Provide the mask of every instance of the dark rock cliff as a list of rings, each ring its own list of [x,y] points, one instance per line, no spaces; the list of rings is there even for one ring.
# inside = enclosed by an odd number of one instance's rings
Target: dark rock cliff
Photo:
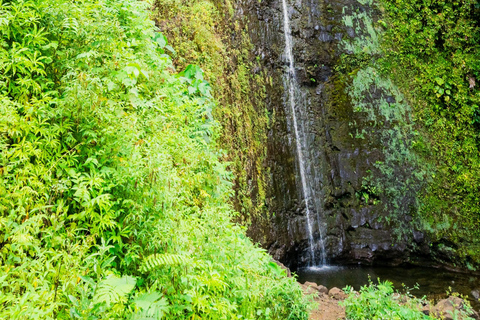
[[[315,225],[314,240],[318,240],[320,234],[319,229],[323,231],[328,263],[398,264],[409,260],[414,249],[425,247],[425,240],[423,234],[410,228],[409,223],[416,206],[415,195],[421,185],[408,185],[408,191],[392,198],[391,192],[372,192],[364,181],[373,175],[384,175],[373,164],[384,161],[388,142],[385,132],[398,124],[393,119],[383,119],[381,125],[373,121],[363,112],[354,112],[355,105],[346,90],[351,81],[337,74],[336,68],[343,53],[351,53],[344,49],[343,40],[357,38],[362,31],[344,25],[342,17],[350,12],[370,12],[374,17],[377,13],[369,7],[354,0],[287,0],[294,44],[293,49],[296,62],[297,79],[304,94],[307,113],[302,121],[309,146],[309,184],[313,191],[314,201],[318,204],[320,221]],[[248,16],[247,28],[255,48],[254,53],[267,70],[267,106],[273,125],[269,131],[267,165],[272,173],[267,193],[267,205],[272,217],[268,227],[253,224],[250,228],[250,236],[261,243],[277,259],[295,269],[308,263],[308,238],[306,230],[305,206],[299,182],[293,135],[287,121],[288,113],[285,106],[285,90],[282,78],[285,72],[283,20],[281,0],[239,1],[236,10],[237,17]],[[399,163],[391,167],[390,179],[392,183],[409,180],[415,168],[404,163]],[[374,108],[379,100],[394,100],[385,90],[372,86],[364,100]],[[393,206],[399,213],[393,222],[387,218]],[[406,231],[398,232],[403,226]]]

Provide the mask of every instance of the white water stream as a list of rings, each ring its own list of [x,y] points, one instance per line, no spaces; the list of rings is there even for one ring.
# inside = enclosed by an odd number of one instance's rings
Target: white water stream
[[[311,266],[322,265],[326,264],[324,243],[319,218],[319,212],[316,212],[317,217],[317,221],[320,237],[318,244],[320,247],[320,257],[316,258],[316,244],[314,240],[313,221],[312,221],[310,204],[312,191],[308,184],[307,164],[305,160],[305,152],[308,158],[308,149],[307,141],[304,130],[300,130],[306,127],[306,123],[302,123],[300,128],[297,117],[300,112],[297,107],[297,103],[298,99],[305,99],[303,96],[296,78],[295,66],[295,62],[293,54],[293,44],[286,0],[282,0],[284,20],[285,54],[288,64],[288,71],[285,77],[285,85],[288,89],[288,102],[290,106],[295,138],[296,151],[300,176],[302,191],[305,203],[306,211],[307,229],[311,259]],[[302,116],[299,120],[302,121]]]

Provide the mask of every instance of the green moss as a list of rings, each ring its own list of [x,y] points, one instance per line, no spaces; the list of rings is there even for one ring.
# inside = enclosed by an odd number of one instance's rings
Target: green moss
[[[388,27],[384,37],[385,56],[380,63],[386,72],[390,73],[395,82],[408,94],[408,98],[414,108],[416,121],[421,124],[425,147],[424,159],[436,167],[434,178],[423,197],[419,215],[432,231],[431,235],[434,241],[445,239],[458,245],[457,254],[465,258],[467,254],[478,264],[480,259],[477,251],[467,250],[472,244],[478,245],[480,238],[479,224],[480,216],[480,131],[476,124],[476,114],[480,100],[480,94],[476,87],[469,88],[471,80],[480,75],[479,57],[480,53],[480,32],[478,21],[480,10],[476,1],[467,0],[454,2],[443,2],[436,4],[409,0],[381,2],[385,12],[385,20]],[[444,225],[445,218],[450,222]]]
[[[230,168],[235,174],[235,195],[233,199],[236,209],[241,212],[241,221],[248,224],[252,218],[262,219],[268,215],[265,209],[265,190],[269,173],[265,165],[267,129],[269,120],[265,104],[265,75],[252,70],[262,70],[258,62],[251,53],[253,47],[244,26],[246,21],[232,21],[232,4],[228,1],[199,0],[187,2],[170,0],[157,2],[155,13],[157,24],[172,40],[172,45],[178,53],[179,58],[175,59],[175,65],[180,69],[191,63],[196,63],[204,70],[207,80],[212,84],[217,106],[214,111],[215,118],[220,122],[223,128],[219,140],[220,146],[228,152],[224,160],[230,162]]]
[[[415,122],[411,120],[412,111],[403,94],[392,81],[381,73],[377,60],[380,55],[380,36],[369,11],[344,16],[344,22],[346,26],[354,28],[357,35],[353,40],[343,40],[343,47],[352,53],[341,57],[337,70],[349,83],[345,89],[352,105],[353,111],[362,114],[357,120],[352,120],[351,127],[355,139],[362,140],[362,144],[372,150],[380,150],[383,156],[373,164],[367,176],[363,177],[363,186],[357,193],[358,198],[362,199],[365,203],[383,204],[383,215],[379,216],[380,221],[392,225],[398,239],[403,238],[405,234],[409,234],[413,226],[406,224],[405,215],[413,215],[418,206],[417,193],[429,178],[429,166],[421,162],[413,147],[416,143],[417,132]]]
[[[474,82],[480,74],[480,44],[480,31],[478,23],[480,8],[476,2],[469,0],[435,3],[413,0],[380,0],[378,10],[383,13],[382,20],[372,19],[365,12],[344,18],[345,24],[356,29],[362,35],[346,46],[355,54],[343,57],[342,72],[349,73],[358,81],[353,85],[352,98],[360,101],[371,85],[389,90],[394,88],[396,105],[381,107],[378,114],[370,113],[372,119],[381,115],[388,120],[396,117],[395,126],[387,130],[393,143],[385,157],[392,163],[402,163],[409,159],[420,166],[413,173],[419,180],[428,182],[419,198],[419,205],[416,215],[418,224],[429,233],[432,242],[449,241],[457,245],[456,254],[464,265],[480,262],[479,250],[468,250],[472,244],[476,247],[480,242],[480,232],[478,228],[480,221],[480,133],[478,122],[480,95]],[[370,73],[377,72],[372,81],[366,80],[364,71],[370,69]],[[356,104],[358,111],[369,111],[361,102]],[[404,187],[392,186],[391,192],[402,191]],[[387,87],[383,86],[382,82],[389,83]]]

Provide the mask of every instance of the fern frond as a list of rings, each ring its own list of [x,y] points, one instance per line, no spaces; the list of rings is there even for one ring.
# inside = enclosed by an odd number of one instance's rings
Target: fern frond
[[[110,276],[110,277],[101,281],[98,285],[94,298],[95,302],[106,302],[107,304],[116,303],[120,302],[125,300],[126,296],[133,290],[136,284],[136,278],[128,276],[125,276],[121,278],[114,276]]]
[[[141,295],[134,300],[136,306],[141,310],[134,314],[133,319],[136,320],[149,320],[153,319],[157,320],[162,318],[169,309],[168,303],[167,299],[157,292],[147,293]]]
[[[190,262],[190,258],[183,255],[175,254],[164,253],[162,254],[153,254],[149,256],[144,260],[142,265],[140,271],[145,273],[150,271],[158,267],[165,266],[184,265]]]

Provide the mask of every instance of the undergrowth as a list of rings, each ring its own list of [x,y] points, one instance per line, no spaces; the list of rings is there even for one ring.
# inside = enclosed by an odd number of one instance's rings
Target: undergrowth
[[[344,290],[348,295],[347,299],[340,303],[345,307],[346,318],[352,320],[378,320],[382,319],[401,320],[418,320],[439,319],[432,314],[428,315],[424,314],[421,310],[426,301],[422,299],[417,298],[410,294],[409,289],[407,289],[405,295],[395,291],[391,282],[378,280],[378,284],[375,284],[370,280],[368,285],[363,285],[358,293],[354,291],[352,287],[347,286]],[[473,319],[467,316],[472,311],[467,303],[465,310],[456,310],[454,314],[447,315],[455,319]]]
[[[190,64],[177,73],[171,58],[176,52],[148,17],[147,2],[131,0],[0,0],[0,319],[307,319],[306,306],[299,286],[260,249],[247,238],[243,228],[231,223],[235,213],[228,203],[232,195],[232,175],[227,169],[228,163],[219,161],[226,156],[216,145],[220,128],[212,116],[215,105],[210,86],[199,67]]]

